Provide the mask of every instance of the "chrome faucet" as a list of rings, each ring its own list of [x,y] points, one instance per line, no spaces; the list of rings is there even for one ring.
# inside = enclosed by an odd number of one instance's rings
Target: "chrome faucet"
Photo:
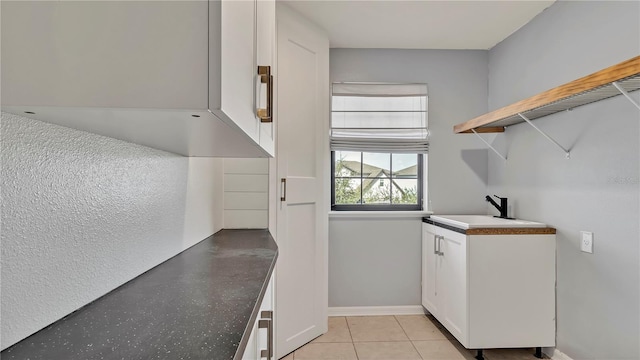
[[[508,198],[503,198],[496,195],[493,195],[497,198],[500,199],[500,205],[499,205],[488,195],[484,198],[489,202],[500,212],[500,216],[496,216],[496,217],[508,219],[507,212],[508,202]]]

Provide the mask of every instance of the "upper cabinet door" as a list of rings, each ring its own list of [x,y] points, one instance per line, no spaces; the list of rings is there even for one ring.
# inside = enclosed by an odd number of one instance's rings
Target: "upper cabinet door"
[[[276,11],[275,0],[257,0],[256,33],[257,37],[256,42],[257,47],[256,52],[257,66],[269,66],[273,82],[276,78],[275,50],[276,46]],[[273,108],[275,91],[275,85],[258,82],[256,100],[256,104],[258,108],[271,111],[271,121],[260,121],[260,146],[270,153],[274,154],[274,147],[275,121]]]
[[[255,141],[259,143],[259,124],[255,112],[255,98],[257,73],[256,56],[256,1],[210,1],[210,5],[216,12],[218,7],[221,15],[219,24],[216,20],[211,20],[212,27],[219,27],[219,33],[211,37],[220,37],[220,47],[210,45],[210,50],[214,57],[220,57],[220,69],[212,76],[219,77],[213,79],[214,86],[220,86],[220,93],[212,92],[210,102],[210,109],[216,114],[230,118],[246,133]],[[223,114],[215,112],[219,109]]]
[[[274,151],[273,133],[274,134],[273,122],[262,122],[257,114],[259,108],[266,109],[274,102],[268,102],[268,92],[274,88],[262,82],[258,72],[258,66],[268,66],[273,76],[275,45],[275,0],[247,1],[217,1],[211,0],[209,9],[210,15],[210,61],[209,70],[210,84],[209,109],[223,120],[230,120],[247,134],[268,154],[273,155]]]
[[[187,2],[141,2],[118,1],[74,2],[58,1],[52,2],[2,2],[2,105],[28,105],[70,107],[181,109],[207,109],[207,82],[205,76],[207,69],[207,3],[199,1]]]

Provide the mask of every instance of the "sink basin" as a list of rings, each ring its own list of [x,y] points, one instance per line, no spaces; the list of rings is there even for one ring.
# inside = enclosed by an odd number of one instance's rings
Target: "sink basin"
[[[480,228],[541,228],[546,227],[546,224],[518,219],[504,219],[486,215],[431,215],[430,219],[436,222],[452,226],[463,229]]]

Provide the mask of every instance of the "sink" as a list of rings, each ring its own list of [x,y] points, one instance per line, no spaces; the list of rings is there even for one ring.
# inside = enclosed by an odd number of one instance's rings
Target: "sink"
[[[541,228],[546,227],[546,224],[518,219],[504,219],[486,215],[431,215],[430,218],[432,221],[452,226],[463,229],[480,228]]]

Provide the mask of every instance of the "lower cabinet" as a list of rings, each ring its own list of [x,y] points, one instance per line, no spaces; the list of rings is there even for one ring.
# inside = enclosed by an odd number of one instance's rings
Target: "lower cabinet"
[[[546,234],[490,235],[468,235],[423,222],[422,247],[422,305],[464,346],[471,349],[555,346],[555,287],[556,271],[555,254],[556,250],[555,235]]]
[[[446,236],[442,235],[440,230],[444,230],[428,224],[423,224],[423,275],[422,302],[424,307],[435,317],[457,338],[465,345],[461,339],[467,334],[467,319],[468,315],[467,300],[467,280],[466,271],[467,249],[466,235],[450,231],[446,231]]]
[[[264,359],[271,360],[275,359],[274,346],[274,296],[273,285],[274,281],[272,276],[268,286],[260,307],[260,311],[254,325],[242,358],[244,360],[260,360]]]

